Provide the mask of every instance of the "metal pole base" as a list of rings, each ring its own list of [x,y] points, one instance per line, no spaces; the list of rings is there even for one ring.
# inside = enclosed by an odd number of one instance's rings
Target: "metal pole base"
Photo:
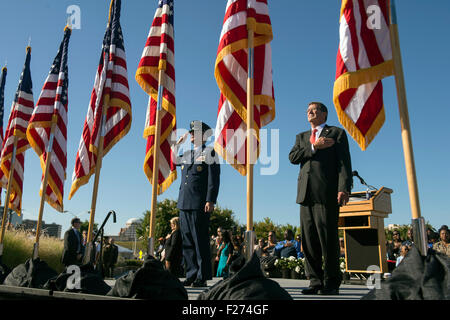
[[[87,245],[84,257],[83,258],[82,265],[89,264],[89,263],[94,264],[95,262],[95,256],[96,252],[94,244],[91,242],[90,241]]]
[[[39,258],[39,243],[34,243],[32,256],[32,260],[37,260],[35,259]]]
[[[149,239],[148,237],[148,241],[147,254],[154,257],[155,256],[154,253],[154,246],[155,242],[154,237],[150,237]]]
[[[417,247],[423,257],[427,255],[428,248],[427,233],[427,232],[424,218],[422,217],[416,219],[412,219],[413,238],[415,246]]]
[[[247,262],[250,261],[254,251],[254,245],[255,237],[256,235],[254,231],[246,231],[245,234],[245,257]]]

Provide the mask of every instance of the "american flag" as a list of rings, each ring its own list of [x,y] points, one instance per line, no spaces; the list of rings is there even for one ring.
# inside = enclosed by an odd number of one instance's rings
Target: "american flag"
[[[389,17],[387,0],[342,0],[340,23],[340,40],[336,66],[336,79],[334,85],[333,99],[338,116],[340,122],[359,145],[361,149],[365,150],[381,128],[385,120],[383,101],[383,89],[381,79],[393,74],[393,65],[389,29]],[[379,17],[368,17],[368,13],[371,5],[378,9]]]
[[[79,187],[87,183],[90,177],[95,171],[99,141],[100,140],[102,111],[104,107],[108,106],[105,125],[103,129],[104,135],[104,157],[116,143],[127,134],[130,128],[132,119],[125,50],[120,21],[121,0],[111,0],[110,16],[104,38],[101,56],[97,72],[80,143],[76,158],[75,168],[72,178],[72,184],[69,199],[73,196]]]
[[[272,76],[271,48],[270,43],[273,37],[267,0],[247,0],[232,0],[228,0],[215,65],[215,77],[221,93],[219,103],[217,121],[215,132],[215,150],[228,162],[243,175],[246,175],[247,129],[246,121],[247,117],[247,90],[248,64],[247,41],[248,35],[247,24],[255,31],[254,67],[254,123],[253,127],[256,133],[254,149],[249,151],[258,154],[259,147],[259,132],[260,128],[270,123],[275,117],[275,103]]]
[[[7,70],[6,66],[2,68],[2,69],[0,81],[0,146],[3,145],[3,141],[4,137],[3,128],[4,108],[4,94],[5,84],[6,80]],[[1,203],[1,196],[0,198],[0,205]],[[1,185],[0,187],[0,193],[1,191]]]
[[[150,102],[147,111],[145,126],[143,137],[147,139],[146,154],[144,162],[144,171],[150,183],[152,183],[153,165],[155,146],[156,111],[157,107],[158,91],[159,70],[164,70],[165,74],[164,86],[162,96],[162,109],[160,113],[161,124],[160,129],[161,138],[160,139],[159,153],[158,194],[163,193],[172,183],[177,178],[176,167],[172,157],[171,140],[172,135],[176,130],[175,76],[174,61],[174,0],[160,0],[148,36],[136,74],[136,80],[142,88],[150,97]]]
[[[61,212],[63,211],[63,188],[66,175],[67,161],[67,124],[68,102],[68,70],[67,61],[69,40],[71,33],[71,29],[66,27],[64,31],[64,36],[43,87],[39,98],[30,120],[27,131],[28,141],[40,158],[42,170],[44,175],[48,155],[48,151],[52,153],[49,171],[48,182],[45,193],[45,199],[52,207]],[[53,120],[56,123],[52,145],[50,151],[50,134]],[[42,197],[42,190],[43,186],[41,186],[40,193]]]
[[[0,83],[0,145],[4,144],[3,143],[4,135],[3,127],[4,109],[4,92],[6,79],[7,73],[7,68],[3,67],[1,72]]]
[[[2,148],[1,157],[0,183],[3,188],[7,188],[10,173],[15,135],[18,138],[14,165],[14,171],[13,175],[9,207],[14,210],[17,214],[21,215],[21,203],[24,174],[24,153],[30,146],[27,139],[26,134],[28,123],[34,108],[31,74],[30,71],[31,47],[27,47],[26,52],[26,59],[19,83],[11,109],[8,125],[5,131],[5,136]],[[8,199],[4,201],[7,203]]]

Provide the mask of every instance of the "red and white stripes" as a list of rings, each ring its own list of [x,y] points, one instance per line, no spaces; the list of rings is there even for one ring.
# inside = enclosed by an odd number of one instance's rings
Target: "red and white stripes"
[[[14,168],[11,190],[9,208],[13,209],[17,214],[21,215],[21,208],[22,192],[24,176],[24,153],[30,146],[26,136],[26,132],[28,125],[34,106],[30,68],[31,52],[31,48],[27,46],[27,52],[25,64],[21,76],[17,91],[11,109],[8,125],[5,131],[5,136],[1,156],[1,161],[0,182],[3,188],[7,189],[10,174],[12,158],[13,158],[14,140],[17,139],[17,146],[15,155]],[[8,202],[7,198],[4,205]]]
[[[112,0],[110,18],[103,41],[103,47],[85,122],[76,158],[69,200],[80,187],[88,182],[90,177],[95,171],[100,136],[103,132],[104,139],[103,150],[104,157],[114,145],[128,133],[131,125],[131,107],[127,71],[126,56],[123,41],[122,31],[119,23],[121,0]],[[107,106],[106,118],[102,120],[102,111]]]
[[[40,158],[43,175],[44,174],[49,151],[51,154],[48,181],[44,196],[47,202],[58,211],[63,212],[63,206],[64,182],[66,178],[67,158],[67,146],[68,80],[67,55],[68,45],[71,32],[69,28],[66,28],[63,41],[55,58],[43,87],[29,124],[27,132],[28,139],[32,147]],[[54,122],[55,128],[53,134],[53,140],[50,146],[51,134],[51,128]],[[40,193],[42,197],[42,190],[43,186],[41,186]]]
[[[143,137],[147,139],[146,152],[143,169],[151,184],[154,166],[156,116],[159,82],[159,71],[164,70],[164,80],[162,86],[162,96],[160,115],[161,119],[160,132],[160,146],[156,148],[159,153],[158,157],[159,161],[157,189],[158,194],[163,193],[172,183],[177,177],[176,168],[173,155],[171,139],[176,130],[175,74],[174,47],[174,30],[173,23],[174,9],[172,0],[165,0],[160,2],[155,14],[147,39],[136,74],[136,81],[149,96],[149,104],[146,115],[145,126]]]
[[[259,129],[272,121],[275,116],[275,105],[272,75],[272,61],[270,42],[273,37],[271,24],[268,9],[267,0],[229,0],[227,4],[226,11],[219,43],[215,67],[215,77],[221,93],[219,104],[217,122],[215,132],[215,150],[229,163],[244,176],[246,172],[246,164],[247,100],[248,56],[247,48],[248,28],[252,28],[255,32],[254,49],[254,121],[253,125],[255,132],[253,145],[255,149],[250,151],[254,154],[258,154],[259,146]]]
[[[387,0],[343,0],[342,4],[340,22],[340,40],[336,66],[336,80],[334,86],[334,103],[341,123],[360,146],[362,150],[366,149],[384,123],[385,118],[383,102],[383,90],[381,80],[382,78],[393,74],[392,54],[389,31],[389,21]]]

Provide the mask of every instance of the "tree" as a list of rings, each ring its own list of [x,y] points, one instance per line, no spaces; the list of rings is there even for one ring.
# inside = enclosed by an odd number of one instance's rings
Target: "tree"
[[[271,231],[275,231],[277,237],[277,241],[279,239],[278,226],[276,226],[270,218],[266,217],[263,221],[254,223],[254,228],[256,235],[256,239],[258,239],[263,238],[267,240],[268,232]]]
[[[85,220],[85,221],[81,223],[80,229],[80,233],[82,233],[84,231],[88,231],[89,229],[89,220]],[[97,234],[98,228],[98,224],[96,223],[94,223],[93,230],[94,236],[95,234],[96,232]]]
[[[171,232],[170,221],[173,217],[179,217],[179,210],[177,207],[177,201],[166,199],[157,203],[156,207],[157,213],[155,219],[155,239],[166,236],[167,234]],[[217,228],[221,227],[228,230],[234,230],[238,224],[235,220],[233,211],[228,209],[223,209],[218,206],[216,206],[210,217],[210,234],[216,234]],[[148,210],[143,213],[143,220],[141,226],[137,228],[136,232],[139,237],[143,237],[144,241],[147,241],[149,235],[150,215],[150,211]],[[155,241],[155,246],[159,245]]]
[[[157,202],[156,209],[157,213],[155,219],[155,239],[166,236],[167,234],[171,232],[170,224],[170,220],[174,217],[179,217],[179,210],[177,207],[177,201],[166,199],[160,202]],[[136,232],[137,236],[142,237],[147,241],[149,235],[150,219],[151,210],[146,210],[143,214],[143,220],[140,227],[137,228]],[[156,240],[154,245],[157,245]]]
[[[212,213],[210,219],[210,235],[217,235],[217,229],[220,227],[226,230],[231,230],[235,234],[239,226],[238,222],[234,218],[234,214],[232,210],[228,209],[223,209],[219,206],[216,206],[214,211]]]

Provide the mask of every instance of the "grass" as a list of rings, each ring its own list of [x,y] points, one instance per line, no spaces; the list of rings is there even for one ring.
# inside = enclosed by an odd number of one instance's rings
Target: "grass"
[[[28,232],[19,230],[7,230],[4,239],[4,246],[2,262],[12,269],[21,264],[31,257],[35,240],[35,236]],[[39,258],[44,261],[53,269],[57,272],[60,273],[65,269],[61,262],[61,258],[63,249],[63,240],[46,236],[45,235],[40,237],[39,244]]]

